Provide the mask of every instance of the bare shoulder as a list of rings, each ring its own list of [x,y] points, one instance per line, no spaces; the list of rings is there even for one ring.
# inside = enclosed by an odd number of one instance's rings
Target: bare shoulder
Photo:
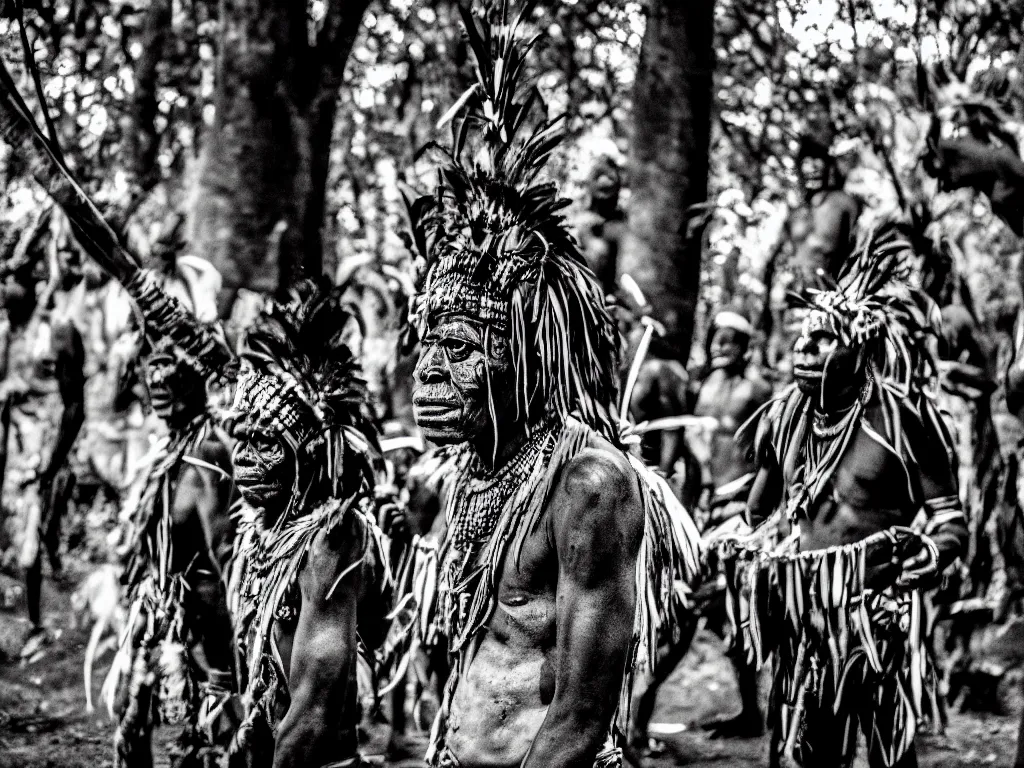
[[[643,514],[637,476],[625,454],[603,438],[594,434],[587,446],[564,466],[558,489],[563,498],[554,508],[556,532],[566,532],[575,529],[588,529],[595,526],[612,526],[606,530],[616,530],[630,538],[637,532],[643,531]]]
[[[372,568],[376,560],[367,524],[363,518],[350,510],[334,525],[322,527],[315,535],[309,546],[305,561],[299,575],[299,583],[305,597],[315,602],[326,602],[333,597],[344,597],[347,592],[354,595],[351,588],[360,589],[364,563]],[[348,571],[343,579],[338,579]],[[346,582],[350,589],[345,589]]]

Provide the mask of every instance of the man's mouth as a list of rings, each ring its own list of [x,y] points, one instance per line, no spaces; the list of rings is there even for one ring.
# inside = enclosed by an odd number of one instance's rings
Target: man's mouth
[[[419,398],[413,397],[413,404],[414,414],[417,422],[424,421],[434,421],[449,416],[455,411],[459,410],[459,406],[450,400]]]
[[[247,483],[241,480],[239,483],[239,490],[247,502],[255,506],[259,506],[271,499],[275,494],[276,490],[274,486],[264,483]]]
[[[262,481],[265,473],[259,467],[236,463],[234,469],[235,479],[238,484],[244,484],[248,487],[266,486]]]
[[[795,377],[803,379],[820,379],[822,376],[823,370],[821,366],[811,366],[799,364],[794,364],[792,371]]]

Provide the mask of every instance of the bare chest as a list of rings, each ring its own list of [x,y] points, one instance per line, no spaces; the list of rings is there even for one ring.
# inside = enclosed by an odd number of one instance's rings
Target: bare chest
[[[897,455],[861,430],[844,454],[821,495],[812,503],[806,520],[801,521],[803,548],[812,549],[855,542],[892,525],[908,525],[912,520],[917,510],[911,465],[905,466]]]
[[[499,575],[493,595],[486,596],[494,599],[494,609],[486,624],[486,634],[501,644],[523,649],[545,649],[555,644],[555,602],[557,587],[557,554],[545,519],[542,519],[536,529],[527,535],[520,550],[510,545],[497,569]],[[449,553],[447,567],[451,569],[446,588],[458,590],[460,582],[459,572],[469,573],[485,571],[489,568],[484,551],[479,552],[461,567],[457,561],[466,555],[456,550]],[[487,589],[486,580],[476,585],[480,589]],[[462,601],[472,600],[472,595],[462,595]]]
[[[715,372],[700,389],[694,411],[695,415],[713,417],[719,421],[718,431],[732,436],[738,428],[755,411],[760,403],[756,401],[753,383],[742,377],[731,377],[715,375],[721,372]]]

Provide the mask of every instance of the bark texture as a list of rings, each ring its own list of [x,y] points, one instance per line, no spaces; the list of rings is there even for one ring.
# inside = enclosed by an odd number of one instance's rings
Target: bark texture
[[[281,294],[301,275],[318,276],[322,269],[322,230],[331,136],[345,64],[370,0],[328,0],[324,20],[311,29],[306,3],[293,0],[222,0],[222,33],[215,121],[204,146],[202,167],[193,215],[192,243],[196,254],[212,260],[224,277],[222,313],[227,313],[239,288]],[[279,221],[287,225],[278,248],[269,249],[269,239]]]
[[[701,248],[705,210],[693,208],[707,201],[713,63],[714,0],[651,0],[633,96],[633,132],[629,156],[631,199],[627,232],[618,272],[630,274],[643,290],[658,319],[667,326],[665,353],[685,361],[689,354],[700,280]]]
[[[129,108],[132,129],[125,133],[126,153],[132,182],[147,190],[151,188],[159,178],[157,160],[159,149],[159,135],[155,123],[158,112],[158,72],[172,21],[172,0],[153,0],[146,13],[142,31],[142,51],[134,66],[135,93]]]

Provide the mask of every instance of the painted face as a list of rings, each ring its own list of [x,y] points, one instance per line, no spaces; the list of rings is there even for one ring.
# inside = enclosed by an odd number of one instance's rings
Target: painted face
[[[732,328],[717,328],[712,338],[710,349],[711,368],[715,370],[732,368],[742,363],[746,352],[749,340],[747,336]]]
[[[265,512],[279,512],[285,510],[294,483],[296,467],[291,451],[281,438],[263,433],[235,433],[239,440],[234,449],[233,462],[235,479],[240,493],[249,505]]]
[[[846,394],[860,387],[863,372],[859,368],[857,351],[844,343],[832,330],[823,312],[813,309],[804,322],[801,334],[794,345],[793,364],[793,373],[801,390],[816,397],[827,408],[845,401]]]
[[[507,346],[502,338],[490,337],[490,344],[485,346],[485,325],[466,316],[450,316],[441,319],[432,326],[422,341],[420,356],[414,373],[413,408],[416,421],[428,439],[438,444],[472,442],[493,433],[490,410],[492,404],[500,421],[511,400],[511,386],[507,386],[508,370]],[[488,370],[494,385],[493,404],[488,401]]]
[[[829,360],[840,347],[840,340],[832,330],[825,314],[818,310],[812,310],[804,320],[800,335],[794,346],[793,361],[793,372],[798,384],[803,391],[817,393],[820,389],[824,371]]]

